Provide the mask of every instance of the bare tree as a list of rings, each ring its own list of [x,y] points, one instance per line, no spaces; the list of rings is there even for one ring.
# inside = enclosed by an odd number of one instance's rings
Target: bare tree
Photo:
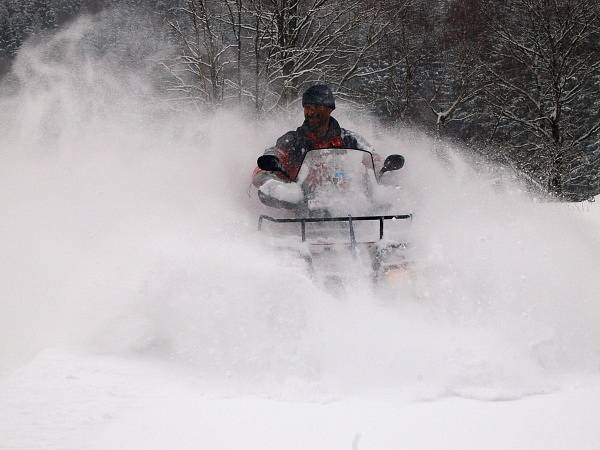
[[[236,50],[236,87],[238,100],[238,104],[242,102],[243,88],[242,68],[243,42],[243,5],[243,0],[226,0],[226,5],[228,13],[228,24],[230,25],[234,40],[234,46]]]
[[[390,22],[385,20],[383,2],[354,0],[343,5],[331,0],[276,0],[264,1],[254,0],[253,5],[257,77],[264,79],[264,96],[273,99],[269,104],[284,109],[296,100],[302,85],[321,80],[329,82],[341,93],[349,91],[353,80],[367,76],[373,72],[365,70],[365,65],[380,46]]]
[[[235,44],[229,43],[224,29],[224,14],[223,5],[205,0],[186,0],[185,5],[177,9],[177,18],[169,23],[181,45],[181,51],[176,60],[165,65],[174,77],[174,81],[169,89],[185,94],[184,98],[214,105],[218,105],[222,103],[224,97],[225,77],[226,68],[232,63],[231,54]]]
[[[435,108],[437,120],[439,114],[441,125],[457,109],[458,105],[449,112],[447,107],[455,100],[449,85],[444,87],[442,82],[451,83],[453,72],[447,70],[446,65],[451,60],[449,46],[441,48],[444,18],[447,12],[445,2],[432,3],[425,0],[376,1],[380,12],[379,28],[383,32],[377,35],[371,52],[367,54],[360,70],[346,87],[349,92],[345,95],[384,118],[407,125],[420,127],[431,120],[431,111]],[[450,104],[444,104],[450,98]]]
[[[495,44],[492,50],[494,64],[488,70],[494,86],[487,91],[488,99],[497,117],[503,122],[504,130],[499,136],[510,141],[510,156],[520,168],[534,176],[548,191],[560,196],[567,194],[564,189],[569,177],[568,169],[574,159],[583,163],[590,144],[600,133],[600,120],[596,114],[590,114],[590,101],[600,95],[600,54],[598,44],[600,36],[600,6],[596,0],[512,0],[510,4],[489,2],[490,20],[495,19],[493,23]]]
[[[426,78],[423,84],[422,97],[432,112],[437,138],[443,138],[445,129],[453,122],[462,122],[479,118],[480,97],[486,87],[484,55],[488,44],[486,22],[483,17],[482,4],[479,0],[458,0],[452,2],[447,10],[441,16],[440,32],[436,37],[436,44],[430,52],[431,56],[424,71]]]

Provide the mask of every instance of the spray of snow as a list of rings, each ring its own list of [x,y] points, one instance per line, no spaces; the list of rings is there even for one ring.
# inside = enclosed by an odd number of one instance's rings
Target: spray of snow
[[[343,126],[363,133],[382,154],[401,153],[407,158],[404,170],[392,175],[401,188],[393,199],[400,213],[413,212],[414,278],[380,296],[363,276],[339,299],[319,288],[292,258],[285,259],[261,245],[256,229],[257,200],[246,195],[255,158],[281,134],[299,122],[302,116],[257,122],[236,111],[176,111],[168,107],[145,78],[86,52],[81,23],[42,45],[23,48],[11,76],[19,82],[0,97],[0,245],[2,249],[0,296],[0,373],[9,373],[46,348],[74,348],[88,355],[102,354],[154,360],[188,368],[200,379],[236,390],[295,398],[321,399],[386,392],[419,399],[458,395],[489,399],[512,398],[556,389],[567,374],[597,372],[600,361],[600,286],[597,280],[600,236],[583,211],[536,202],[506,177],[483,173],[450,149],[451,159],[436,158],[427,139],[403,130],[383,130],[372,120],[354,117],[342,107],[335,113]]]

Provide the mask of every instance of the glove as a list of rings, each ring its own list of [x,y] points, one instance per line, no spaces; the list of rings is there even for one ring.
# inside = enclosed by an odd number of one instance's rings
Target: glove
[[[304,196],[301,188],[296,182],[286,182],[273,179],[268,180],[259,187],[259,191],[263,194],[279,201],[294,204],[301,202]]]

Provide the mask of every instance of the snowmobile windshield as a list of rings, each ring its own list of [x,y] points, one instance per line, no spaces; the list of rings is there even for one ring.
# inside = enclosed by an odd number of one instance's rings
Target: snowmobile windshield
[[[376,181],[372,154],[366,151],[353,149],[320,149],[309,151],[306,155],[298,175],[297,182],[301,184],[306,198],[308,208],[312,210],[326,210],[334,214],[363,214],[369,210],[372,204],[371,197]]]

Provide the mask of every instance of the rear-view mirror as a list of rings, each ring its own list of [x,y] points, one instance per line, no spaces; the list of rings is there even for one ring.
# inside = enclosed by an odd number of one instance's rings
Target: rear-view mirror
[[[401,169],[404,165],[405,159],[402,155],[393,154],[388,156],[385,160],[382,168],[379,174],[382,174],[386,172],[393,171]]]

